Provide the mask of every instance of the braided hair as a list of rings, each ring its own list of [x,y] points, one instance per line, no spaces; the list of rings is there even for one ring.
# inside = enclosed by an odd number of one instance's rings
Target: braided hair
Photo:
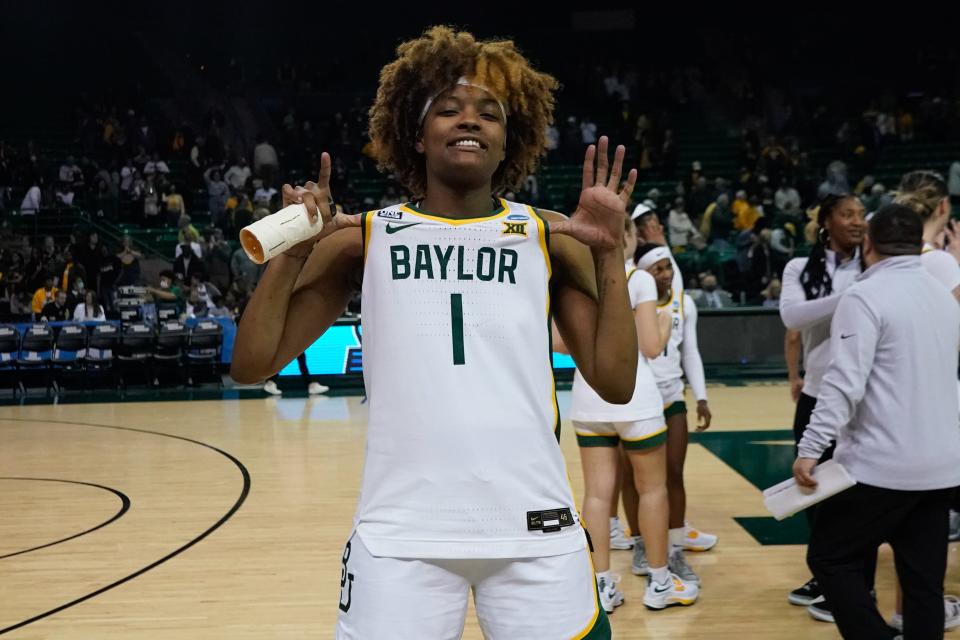
[[[812,249],[807,262],[800,276],[800,282],[807,300],[817,299],[831,295],[833,291],[832,279],[827,268],[827,261],[826,248],[829,241],[829,236],[825,224],[826,220],[844,200],[854,197],[850,194],[837,195],[829,194],[821,201],[817,218],[818,231],[816,241]]]

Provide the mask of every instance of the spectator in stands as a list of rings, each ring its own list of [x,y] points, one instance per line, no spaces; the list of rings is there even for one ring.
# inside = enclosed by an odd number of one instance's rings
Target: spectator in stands
[[[120,171],[120,181],[119,188],[122,195],[129,198],[131,195],[138,172],[131,159],[127,158],[125,161],[123,166]]]
[[[60,166],[58,175],[59,177],[59,182],[73,184],[77,178],[78,174],[82,178],[82,169],[77,165],[73,156],[68,156],[65,162]]]
[[[67,182],[61,182],[57,187],[55,193],[55,202],[58,207],[63,207],[68,208],[73,206],[75,195],[72,184]]]
[[[124,235],[122,242],[122,246],[120,252],[115,256],[119,259],[120,265],[120,272],[116,281],[116,286],[132,286],[140,284],[140,266],[139,259],[143,257],[141,253],[135,250],[130,236]]]
[[[200,271],[190,277],[190,289],[197,292],[200,298],[206,302],[207,306],[213,306],[212,297],[221,295],[221,291],[212,283],[208,279],[207,273]]]
[[[257,136],[257,143],[254,149],[254,170],[255,174],[262,178],[266,185],[274,185],[274,178],[279,167],[279,163],[277,153],[274,147],[267,141],[266,137],[261,134]]]
[[[159,282],[158,287],[147,287],[147,292],[153,297],[155,301],[170,302],[176,303],[179,312],[184,311],[184,299],[182,289],[177,282],[175,273],[169,270],[163,270],[159,275]]]
[[[761,153],[762,165],[766,174],[772,183],[779,184],[787,170],[789,165],[789,159],[785,148],[778,142],[774,136],[769,136],[767,143]]]
[[[219,295],[212,297],[213,304],[210,308],[208,313],[210,317],[220,317],[233,318],[233,313],[229,307],[225,304],[224,297]]]
[[[547,156],[547,160],[551,161],[555,159],[556,153],[560,145],[560,130],[552,123],[547,126],[546,133],[546,142],[545,149]]]
[[[751,196],[748,200],[747,191],[741,190],[736,193],[736,198],[731,206],[731,210],[733,214],[733,225],[736,230],[741,231],[751,231],[761,215],[752,201],[757,197]]]
[[[851,190],[847,177],[847,168],[844,162],[837,160],[832,162],[827,166],[825,174],[825,179],[818,188],[818,200],[822,200],[828,195],[837,195],[837,196],[849,194]]]
[[[191,319],[209,317],[210,306],[207,301],[195,288],[191,288],[187,299],[185,311],[187,318]]]
[[[700,175],[694,180],[689,193],[686,199],[689,205],[688,210],[690,212],[692,221],[696,225],[700,224],[707,208],[712,204],[715,198],[708,185],[707,177]]]
[[[59,290],[54,300],[46,304],[43,308],[41,314],[41,320],[47,322],[60,322],[70,320],[71,314],[67,302],[67,291]]]
[[[801,203],[801,199],[798,191],[793,187],[788,178],[785,177],[780,180],[780,184],[774,196],[774,203],[777,210],[786,213],[794,213],[800,211]]]
[[[796,247],[796,242],[797,224],[793,221],[786,221],[774,228],[771,233],[770,246],[772,253],[774,268],[775,273],[782,273],[783,268],[789,260],[793,257]]]
[[[194,237],[191,233],[188,237],[188,241],[177,246],[178,255],[173,264],[173,272],[181,277],[184,281],[188,281],[194,275],[203,271],[202,258],[197,251],[195,245],[200,246],[194,239]]]
[[[177,190],[176,185],[170,184],[167,190],[167,194],[162,197],[165,206],[166,216],[166,222],[168,226],[174,226],[182,216],[186,215],[186,209],[184,200],[181,194]]]
[[[242,247],[238,247],[233,253],[230,264],[231,272],[234,281],[241,280],[252,288],[258,283],[264,269],[264,265],[258,265],[251,261]]]
[[[265,183],[258,187],[254,194],[253,203],[255,208],[262,208],[266,209],[271,213],[274,209],[273,201],[278,192],[277,190],[265,182]]]
[[[152,155],[150,160],[145,163],[143,170],[143,174],[146,176],[161,174],[169,174],[170,170],[166,162],[161,159],[160,158],[158,153],[154,152]]]
[[[86,277],[86,273],[84,267],[75,261],[72,247],[67,246],[63,252],[63,266],[57,270],[59,288],[69,292],[73,287],[74,282],[77,277],[82,279]]]
[[[674,205],[668,215],[668,230],[670,247],[677,251],[681,251],[685,249],[688,244],[694,244],[696,240],[700,237],[699,234],[685,210],[685,203],[683,198],[677,197],[674,202]]]
[[[160,214],[160,206],[161,196],[159,190],[156,185],[154,175],[150,175],[145,178],[143,193],[144,225],[148,227],[157,227],[163,225],[163,220]]]
[[[122,270],[122,266],[119,258],[103,243],[100,248],[101,252],[100,269],[97,280],[97,289],[100,299],[107,309],[113,310],[116,293],[115,289],[117,282]]]
[[[730,206],[729,195],[723,191],[717,196],[716,201],[706,209],[700,229],[701,233],[707,240],[710,246],[717,249],[723,249],[728,247],[731,234],[734,228],[734,219]]]
[[[36,289],[33,296],[31,307],[35,319],[40,319],[44,308],[48,303],[53,302],[56,298],[58,290],[55,284],[56,280],[53,275],[47,274],[44,279],[44,283],[42,287]]]
[[[711,273],[707,272],[700,275],[701,289],[697,290],[689,290],[688,292],[698,308],[724,308],[734,306],[734,302],[731,294],[719,287],[716,276]]]
[[[772,232],[768,227],[754,231],[753,236],[753,242],[747,253],[749,269],[745,274],[745,285],[743,289],[750,298],[757,296],[762,289],[766,288],[775,276],[774,263],[771,246],[771,238]]]
[[[41,198],[41,186],[43,182],[42,178],[38,176],[33,180],[31,187],[28,190],[21,203],[19,211],[21,215],[30,215],[35,214],[40,210],[42,205]]]
[[[87,237],[87,242],[83,244],[78,243],[74,250],[76,260],[83,266],[85,274],[91,279],[91,283],[95,285],[95,279],[100,270],[101,250],[99,236],[97,231],[90,231]]]
[[[93,291],[86,291],[84,301],[76,306],[73,313],[73,319],[76,322],[93,321],[105,321],[106,319],[104,308],[99,302],[97,294]]]
[[[252,173],[245,157],[240,156],[237,161],[228,169],[224,177],[225,181],[232,187],[235,192],[238,192],[245,188],[248,180],[250,180]]]
[[[869,213],[877,211],[885,203],[886,197],[886,187],[881,183],[874,183],[870,189],[869,194],[865,194],[860,198],[866,210]]]
[[[230,264],[231,258],[229,245],[224,239],[224,232],[220,229],[214,229],[210,239],[205,253],[208,273],[211,281],[220,291],[226,291],[230,283]]]
[[[761,305],[766,308],[779,308],[779,300],[782,287],[781,283],[779,279],[774,278],[766,288],[762,292],[764,299]]]
[[[214,167],[210,167],[204,174],[204,178],[206,182],[208,195],[208,206],[211,216],[211,220],[215,226],[220,226],[226,210],[226,202],[229,196],[229,186],[222,178],[220,170]]]
[[[190,150],[188,169],[188,176],[190,187],[196,187],[203,184],[203,176],[207,161],[206,155],[204,151],[205,141],[202,136],[198,136]]]
[[[85,278],[78,275],[73,278],[71,287],[68,293],[68,297],[67,304],[69,308],[75,309],[76,306],[85,300],[85,295],[87,290]]]

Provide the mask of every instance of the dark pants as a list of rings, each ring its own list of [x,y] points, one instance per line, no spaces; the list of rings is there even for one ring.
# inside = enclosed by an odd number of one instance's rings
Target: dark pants
[[[801,393],[796,405],[793,429],[795,443],[798,445],[809,423],[817,402],[817,398]],[[832,458],[836,443],[832,443],[830,447],[824,452],[819,461],[822,463]],[[808,520],[808,524],[812,527],[816,511],[816,506],[809,508],[804,512]]]
[[[848,640],[873,640],[894,637],[877,609],[870,592],[875,565],[877,549],[882,542],[889,542],[894,551],[896,569],[904,595],[904,638],[911,640],[943,639],[944,612],[943,587],[947,557],[948,509],[953,489],[925,491],[899,491],[858,484],[821,504],[815,519],[807,556],[808,564],[832,609],[841,635]]]
[[[297,361],[300,372],[308,385],[314,381],[312,378],[307,366],[305,352],[297,356]],[[279,374],[278,374],[269,378],[275,382],[279,379]]]

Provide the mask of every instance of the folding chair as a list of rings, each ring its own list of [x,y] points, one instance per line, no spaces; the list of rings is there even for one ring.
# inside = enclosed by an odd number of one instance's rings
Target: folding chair
[[[58,394],[67,379],[80,377],[84,374],[88,334],[87,326],[77,323],[68,323],[59,328],[51,360],[51,366],[53,373],[53,383],[54,391]]]
[[[119,343],[116,354],[117,368],[121,390],[127,387],[127,375],[131,371],[138,371],[144,375],[145,384],[150,385],[154,378],[152,368],[153,357],[156,337],[152,326],[142,321],[123,324]]]
[[[54,340],[54,334],[52,329],[47,323],[37,323],[28,327],[22,336],[17,363],[20,391],[25,394],[28,383],[37,378],[42,380],[48,396],[52,387],[51,362]]]
[[[170,369],[175,369],[183,386],[187,384],[187,373],[183,361],[183,353],[189,337],[189,329],[182,323],[177,320],[163,322],[158,328],[156,348],[153,357],[155,378],[159,381],[161,373]]]
[[[219,323],[209,320],[202,320],[191,329],[186,354],[188,384],[195,384],[195,369],[209,367],[211,375],[215,377],[219,387],[222,388],[222,377],[219,372],[223,329]]]
[[[14,398],[16,398],[19,388],[19,380],[16,365],[19,354],[20,342],[20,335],[16,327],[10,324],[2,324],[0,327],[0,377],[6,377],[9,381],[11,390]]]
[[[120,336],[120,329],[116,325],[104,323],[95,325],[90,332],[86,354],[84,361],[85,366],[84,370],[86,382],[89,388],[96,379],[103,377],[110,376],[114,387],[118,387],[116,370],[114,366],[114,352],[116,351]]]

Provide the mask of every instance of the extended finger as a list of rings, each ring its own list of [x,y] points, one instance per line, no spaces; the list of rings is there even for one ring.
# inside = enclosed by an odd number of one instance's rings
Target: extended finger
[[[609,163],[607,155],[608,151],[608,138],[605,136],[600,136],[597,152],[597,170],[595,184],[604,184],[606,181],[608,173],[608,165]]]
[[[281,189],[283,206],[284,207],[300,202],[300,197],[296,189],[289,184],[284,184]]]
[[[583,166],[583,172],[582,189],[586,190],[594,185],[594,164],[596,153],[596,147],[593,145],[589,145],[585,153],[585,158]]]
[[[611,170],[610,176],[607,185],[608,189],[616,190],[620,184],[620,180],[624,157],[625,157],[625,146],[621,145],[617,145],[615,152],[614,161]]]
[[[321,155],[320,171],[318,180],[318,184],[321,189],[329,192],[329,184],[331,172],[331,157],[327,152],[323,152]]]
[[[624,184],[619,195],[625,206],[629,202],[637,182],[638,173],[636,169],[631,169],[628,175],[627,181]]]

